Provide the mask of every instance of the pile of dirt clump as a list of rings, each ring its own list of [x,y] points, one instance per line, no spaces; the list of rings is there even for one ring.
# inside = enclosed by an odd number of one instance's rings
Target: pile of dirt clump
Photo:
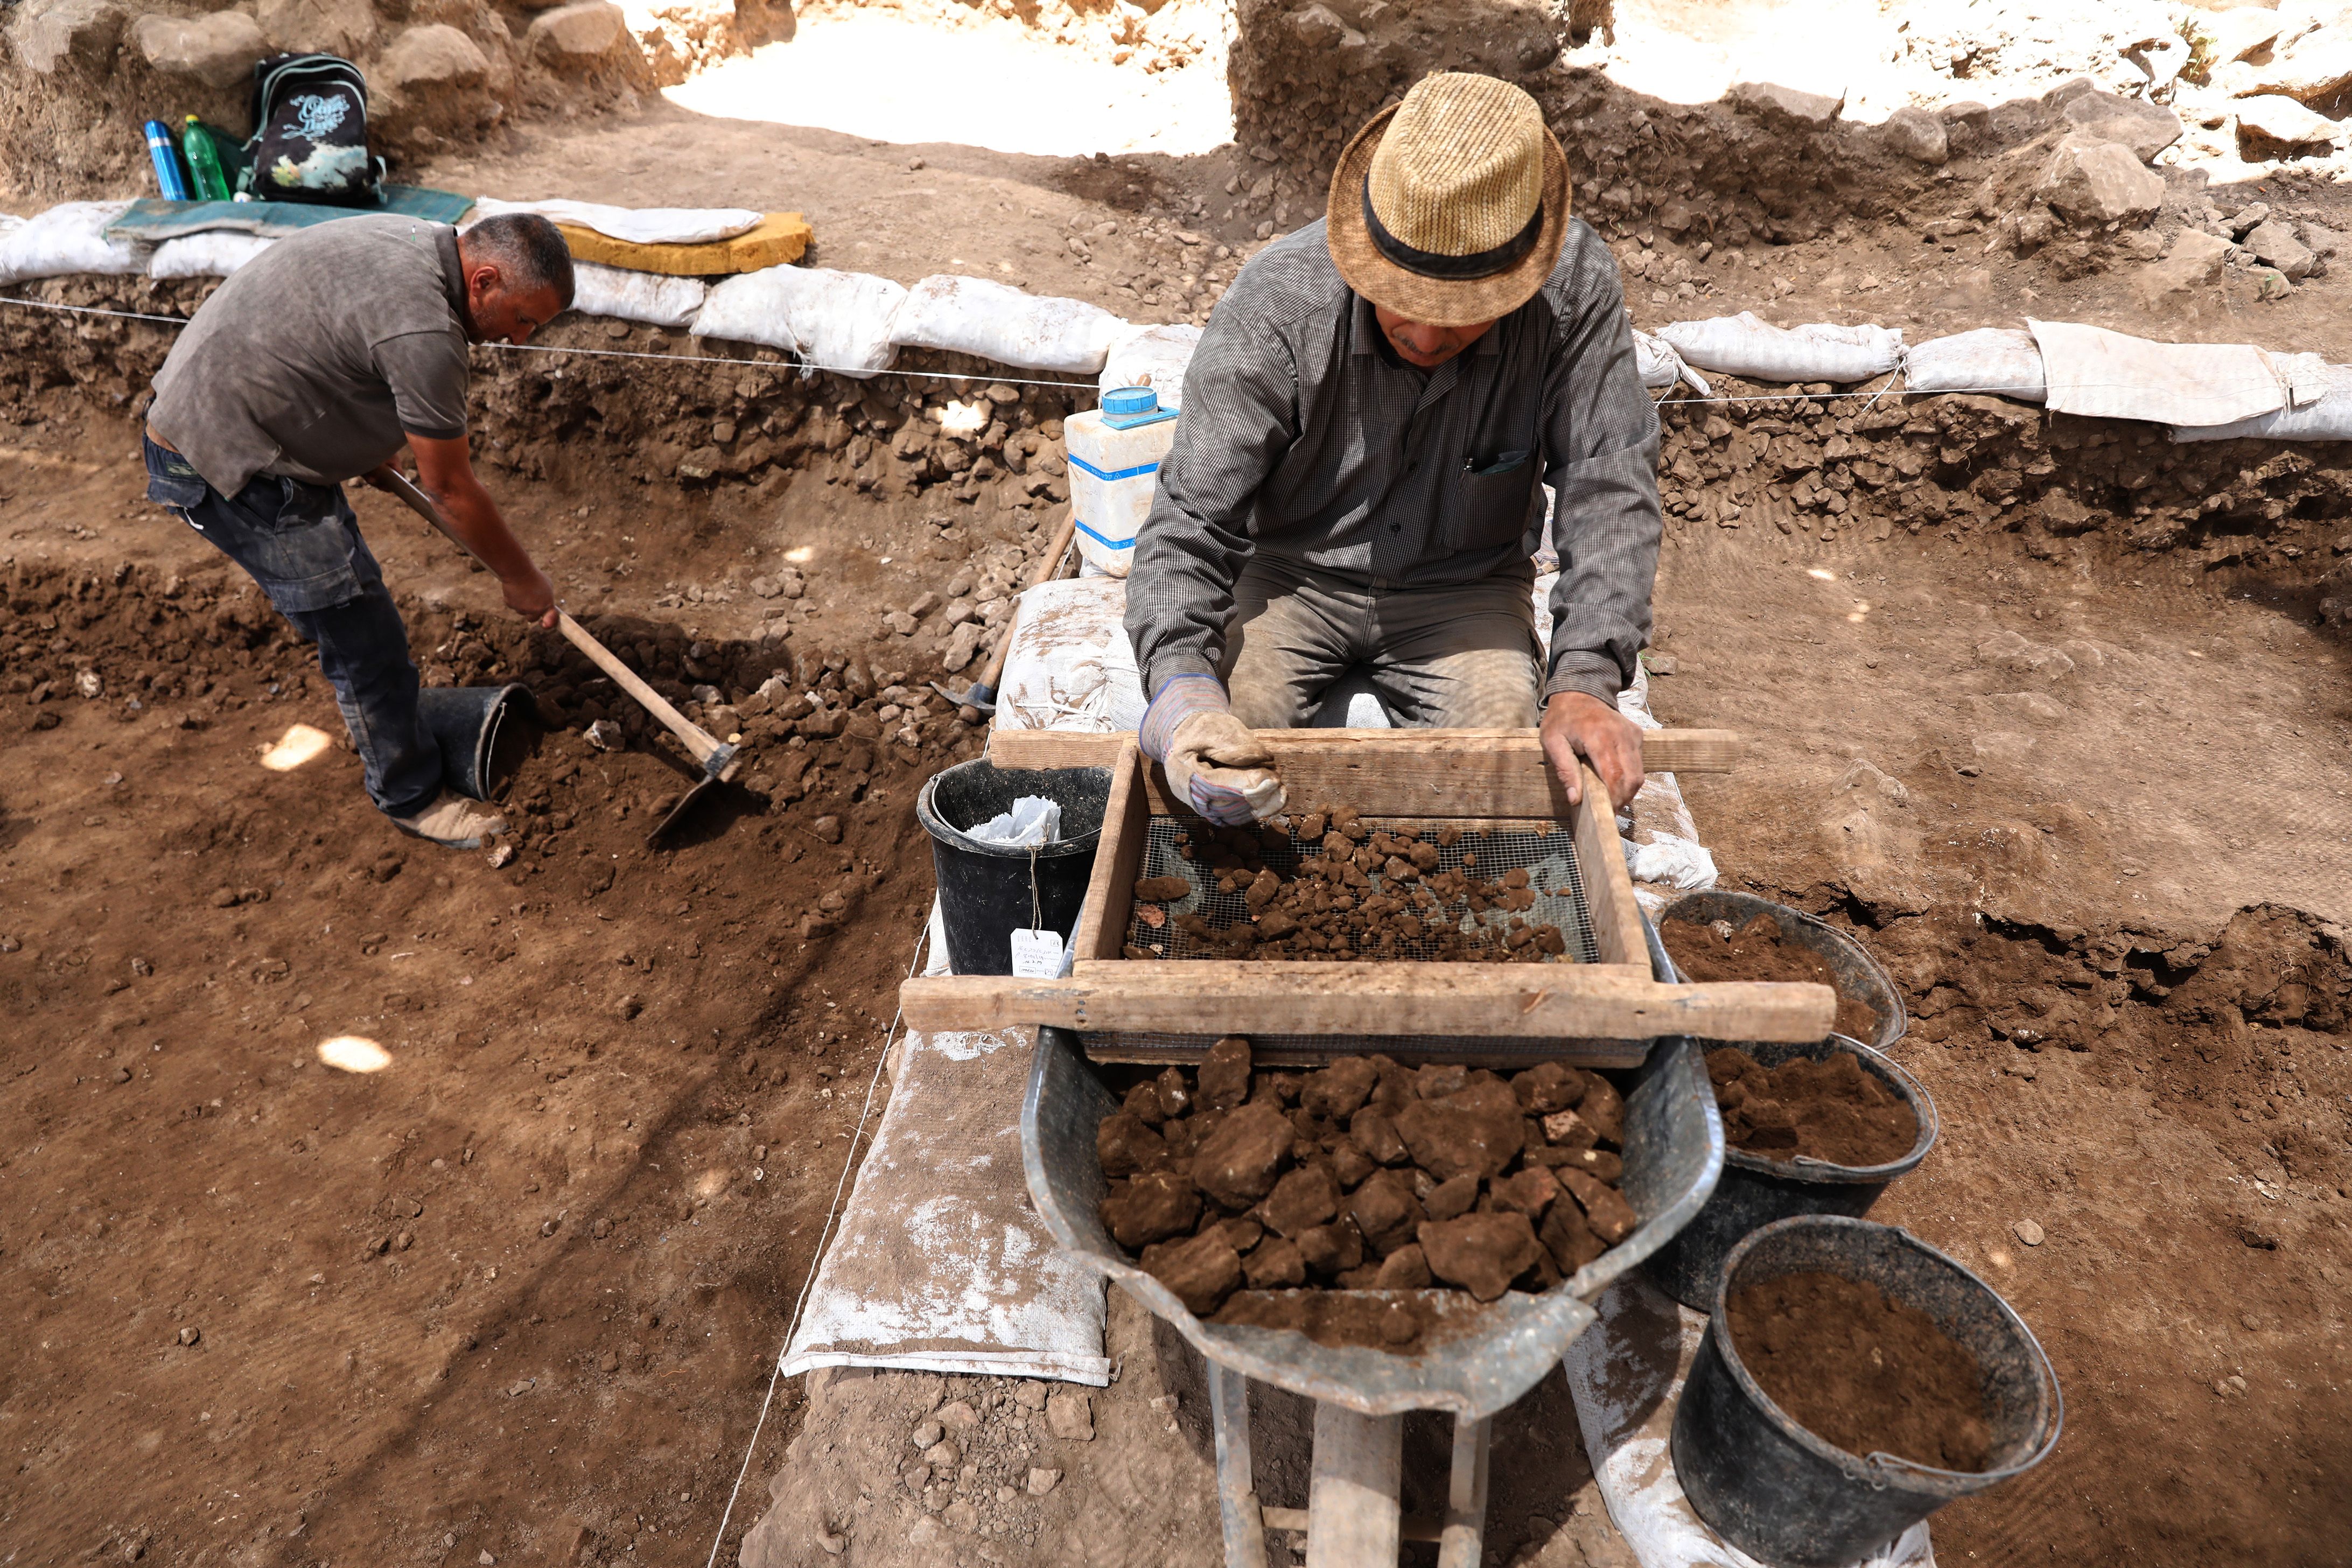
[[[1946,1469],[1980,1472],[1990,1461],[1990,1439],[1979,1365],[1970,1352],[1943,1333],[1921,1309],[1892,1300],[1874,1285],[1822,1272],[1799,1272],[1733,1291],[1727,1303],[1731,1338],[1741,1361],[1767,1395],[1802,1427],[1851,1454],[1886,1452]]]
[[[1873,1041],[1883,1020],[1877,1010],[1837,986],[1837,977],[1825,959],[1789,940],[1772,915],[1760,913],[1735,930],[1727,921],[1704,922],[1672,917],[1661,923],[1660,934],[1677,969],[1687,981],[1812,982],[1839,990],[1835,1031],[1865,1043]]]
[[[1490,1302],[1510,1289],[1546,1290],[1632,1234],[1638,1220],[1620,1192],[1622,1100],[1607,1079],[1566,1065],[1546,1062],[1509,1076],[1452,1065],[1409,1069],[1386,1056],[1342,1057],[1318,1072],[1253,1072],[1249,1041],[1227,1036],[1209,1050],[1197,1073],[1172,1066],[1129,1087],[1120,1109],[1099,1122],[1096,1149],[1112,1185],[1099,1210],[1108,1230],[1199,1317],[1299,1328],[1329,1340],[1410,1350],[1427,1317],[1406,1301],[1410,1322],[1376,1302],[1353,1310],[1267,1297],[1313,1288],[1409,1292],[1445,1284]]]
[[[1888,1163],[1908,1153],[1918,1138],[1918,1121],[1911,1108],[1848,1051],[1839,1050],[1820,1060],[1798,1057],[1768,1070],[1744,1049],[1727,1046],[1707,1053],[1707,1067],[1723,1115],[1727,1142],[1733,1147],[1775,1161],[1808,1157],[1843,1166],[1868,1167]]]
[[[1405,960],[1534,963],[1566,954],[1566,941],[1557,925],[1527,921],[1539,896],[1526,868],[1511,868],[1491,881],[1478,874],[1478,829],[1374,826],[1352,808],[1338,808],[1251,828],[1205,827],[1177,836],[1177,854],[1212,872],[1216,894],[1242,896],[1246,911],[1219,926],[1197,909],[1171,914],[1163,907],[1192,894],[1192,879],[1179,875],[1146,877],[1134,885],[1139,918],[1147,928],[1171,924],[1214,956],[1276,961],[1335,962]],[[1124,950],[1130,960],[1164,957],[1152,944],[1130,942]],[[1460,849],[1458,868],[1442,868],[1449,851]],[[1484,919],[1492,912],[1507,921],[1498,927]]]

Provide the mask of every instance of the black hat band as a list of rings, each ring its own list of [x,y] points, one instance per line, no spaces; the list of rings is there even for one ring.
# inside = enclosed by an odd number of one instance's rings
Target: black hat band
[[[1504,244],[1486,250],[1457,256],[1418,249],[1397,238],[1384,226],[1373,207],[1368,172],[1364,184],[1362,204],[1366,228],[1376,249],[1389,261],[1417,275],[1442,280],[1475,279],[1507,272],[1524,259],[1536,245],[1543,227],[1544,213],[1540,200],[1524,229]]]

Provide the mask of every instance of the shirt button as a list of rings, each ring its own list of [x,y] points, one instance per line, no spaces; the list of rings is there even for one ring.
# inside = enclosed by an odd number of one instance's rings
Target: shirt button
[[[1416,474],[1420,466],[1418,459],[1408,462],[1407,470],[1408,475]]]
[[[1401,531],[1401,525],[1391,524],[1391,532],[1394,534]]]

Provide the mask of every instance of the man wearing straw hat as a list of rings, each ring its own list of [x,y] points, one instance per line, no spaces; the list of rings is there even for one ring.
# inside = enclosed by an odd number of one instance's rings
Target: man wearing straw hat
[[[1177,792],[1211,820],[1239,826],[1283,809],[1282,787],[1252,730],[1304,725],[1333,681],[1357,668],[1407,725],[1459,728],[1540,727],[1543,745],[1573,800],[1581,798],[1578,758],[1587,759],[1622,807],[1643,784],[1639,730],[1614,707],[1646,639],[1660,531],[1655,411],[1640,384],[1615,260],[1590,226],[1570,217],[1567,162],[1529,95],[1491,77],[1446,73],[1427,78],[1357,134],[1334,172],[1327,217],[1269,247],[1246,266],[1214,310],[1184,380],[1183,416],[1135,550],[1125,620],[1150,700],[1140,739]],[[1548,662],[1537,657],[1530,558],[1544,541],[1546,484],[1557,496],[1550,537],[1560,560]]]

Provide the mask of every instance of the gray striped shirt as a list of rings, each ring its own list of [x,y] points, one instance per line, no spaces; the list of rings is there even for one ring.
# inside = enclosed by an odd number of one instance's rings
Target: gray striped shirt
[[[1591,227],[1574,219],[1557,264],[1538,293],[1455,358],[1426,373],[1386,354],[1371,307],[1339,277],[1319,220],[1268,247],[1246,265],[1214,310],[1186,374],[1178,432],[1135,549],[1125,616],[1148,694],[1176,674],[1218,672],[1237,572],[1254,551],[1381,590],[1456,585],[1506,574],[1532,580],[1531,556],[1544,543],[1542,481],[1557,492],[1551,542],[1560,559],[1545,694],[1578,689],[1613,703],[1647,638],[1661,524],[1655,472],[1660,440],[1654,405],[1640,384],[1615,260]]]

